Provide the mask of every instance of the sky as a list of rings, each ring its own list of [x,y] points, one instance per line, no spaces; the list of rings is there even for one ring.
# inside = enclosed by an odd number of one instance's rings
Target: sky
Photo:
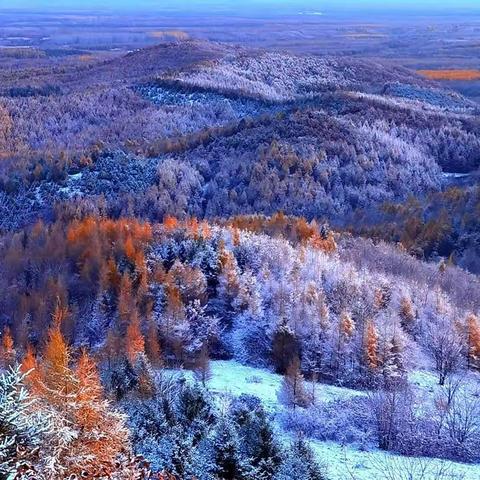
[[[377,10],[390,11],[394,10],[415,11],[438,11],[448,9],[480,9],[480,0],[244,0],[240,2],[236,0],[0,0],[0,8],[16,8],[42,10],[60,9],[64,10],[73,9],[103,9],[114,10],[125,9],[158,11],[167,10],[202,10],[213,9],[233,12],[238,10],[255,12],[275,7],[276,12],[306,10],[324,12],[347,9],[356,11],[365,10]]]

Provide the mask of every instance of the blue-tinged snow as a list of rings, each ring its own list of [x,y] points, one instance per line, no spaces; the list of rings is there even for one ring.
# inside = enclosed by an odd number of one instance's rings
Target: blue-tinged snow
[[[480,480],[480,465],[464,464],[437,459],[411,458],[384,452],[374,448],[362,449],[329,441],[310,440],[310,444],[318,456],[319,461],[326,466],[329,480]],[[233,361],[211,361],[212,376],[208,383],[208,388],[212,393],[236,395],[247,394],[257,396],[271,413],[279,413],[283,408],[278,401],[277,396],[283,377],[264,369],[245,366]],[[316,383],[315,397],[319,403],[347,399],[365,395],[364,392],[351,389]],[[411,373],[409,378],[414,388],[418,389],[430,394],[438,388],[436,375],[428,371],[420,370]],[[472,395],[476,389],[474,385],[478,383],[478,378],[472,378],[470,383]],[[279,431],[287,443],[292,433]],[[191,377],[191,372],[182,372],[187,378]],[[306,382],[307,388],[312,388],[311,384]],[[282,429],[278,423],[278,430]]]
[[[317,454],[319,459],[327,465],[327,473],[330,480],[480,480],[480,465],[463,464],[437,459],[406,457],[392,454],[377,450],[363,451],[347,446],[332,442],[326,442],[310,441],[311,446]]]
[[[273,412],[278,411],[281,407],[278,402],[277,393],[279,391],[283,377],[268,370],[245,366],[235,361],[211,361],[211,368],[212,377],[208,384],[208,389],[214,393],[227,393],[233,396],[239,396],[243,394],[253,395],[259,398],[267,409]],[[332,401],[336,399],[346,399],[344,398],[364,395],[364,393],[351,389],[322,384],[316,384],[315,389],[315,397],[320,401]],[[312,388],[311,382],[305,382],[308,390]],[[183,373],[189,378],[191,373],[186,371]]]

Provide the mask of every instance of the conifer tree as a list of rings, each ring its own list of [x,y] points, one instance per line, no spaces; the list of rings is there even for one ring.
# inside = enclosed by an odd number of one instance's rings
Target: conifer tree
[[[33,410],[33,401],[28,392],[24,387],[25,376],[21,372],[19,368],[14,367],[0,375],[0,478],[35,478],[28,476],[29,472],[28,464],[36,459],[36,452],[39,445],[50,426],[48,416],[39,417]],[[25,477],[17,476],[17,465],[23,465]]]
[[[289,447],[285,458],[277,474],[274,478],[274,480],[290,480],[294,479],[309,480],[326,480],[326,477],[316,459],[314,453],[302,437],[298,437]]]
[[[57,305],[53,318],[53,323],[48,332],[46,345],[43,352],[42,373],[42,381],[46,387],[45,394],[51,394],[50,400],[56,404],[60,405],[65,404],[66,399],[76,384],[69,365],[71,358],[70,350],[61,332],[61,320],[65,311],[61,306]]]
[[[140,321],[136,309],[131,316],[130,322],[127,328],[125,343],[127,357],[132,364],[134,364],[138,356],[145,353],[145,341],[142,333],[140,327]]]
[[[145,352],[150,362],[153,366],[158,368],[163,366],[163,359],[157,325],[151,317],[148,319],[147,332],[145,338]]]
[[[401,325],[404,331],[410,334],[413,334],[415,329],[415,314],[413,306],[411,301],[408,297],[404,297],[401,299],[400,310],[400,315]]]
[[[134,366],[134,370],[137,377],[137,381],[136,390],[139,396],[144,399],[152,398],[155,394],[156,390],[154,374],[149,361],[147,357],[144,353],[137,354],[136,360]]]
[[[15,359],[16,353],[15,351],[13,338],[9,327],[5,327],[2,335],[0,349],[0,369],[2,368],[6,370],[15,363]]]
[[[386,358],[384,359],[382,367],[383,373],[387,387],[392,387],[397,386],[401,383],[405,376],[406,372],[403,355],[403,345],[401,340],[398,336],[394,336],[388,343],[388,348],[386,354]]]
[[[227,417],[223,417],[217,425],[212,444],[215,466],[215,477],[224,480],[253,480],[254,477],[250,475],[248,467],[242,458],[240,440],[237,432],[231,420]]]
[[[366,326],[366,331],[364,341],[364,358],[366,365],[370,371],[374,372],[379,366],[378,351],[378,344],[379,338],[376,327],[372,320],[368,320]]]
[[[129,274],[126,271],[121,278],[119,289],[118,302],[117,306],[120,323],[120,332],[122,335],[125,334],[126,329],[128,326],[130,321],[130,317],[135,309],[135,298],[134,300],[132,281]]]
[[[33,347],[29,344],[28,346],[20,368],[22,374],[26,376],[25,379],[26,384],[29,388],[32,393],[38,393],[42,376],[41,375],[40,369]]]
[[[344,311],[341,316],[340,325],[341,334],[347,342],[351,339],[354,333],[355,329],[355,324],[352,318],[348,313]]]
[[[197,381],[201,383],[204,388],[207,382],[211,379],[212,375],[211,373],[209,356],[207,344],[204,344],[201,349],[195,361],[194,370],[194,375]]]
[[[469,367],[480,368],[480,321],[476,315],[470,314],[467,318],[468,345],[468,363]]]
[[[312,400],[305,388],[303,375],[300,370],[300,361],[298,357],[295,357],[287,369],[283,379],[280,391],[278,394],[278,398],[282,404],[294,410],[299,406],[304,407],[308,406]]]
[[[285,373],[287,369],[296,357],[298,360],[299,352],[299,346],[298,341],[294,333],[284,321],[283,321],[274,332],[272,342],[272,359],[276,372],[281,374]]]

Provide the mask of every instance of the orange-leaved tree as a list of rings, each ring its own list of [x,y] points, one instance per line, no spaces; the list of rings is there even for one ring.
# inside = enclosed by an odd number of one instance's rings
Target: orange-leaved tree
[[[367,366],[371,371],[375,371],[379,367],[378,348],[378,344],[379,338],[375,324],[372,320],[368,320],[366,326],[366,330],[364,340],[364,354],[365,362]]]
[[[128,431],[125,425],[124,416],[113,410],[109,402],[104,399],[104,394],[96,364],[84,350],[81,354],[75,369],[75,376],[78,382],[73,404],[72,415],[68,417],[74,422],[75,428],[78,432],[78,436],[73,442],[70,449],[72,453],[71,462],[68,473],[87,474],[91,478],[109,477],[116,469],[116,463],[129,446]]]
[[[133,365],[139,355],[145,353],[145,342],[140,326],[140,322],[138,314],[135,310],[132,314],[129,325],[128,325],[126,334],[125,343],[125,347],[128,358]]]
[[[470,367],[480,368],[480,321],[476,315],[470,314],[467,318],[468,342],[468,363]]]
[[[2,335],[0,349],[0,368],[4,368],[6,369],[14,364],[16,355],[13,338],[9,327],[5,327]]]

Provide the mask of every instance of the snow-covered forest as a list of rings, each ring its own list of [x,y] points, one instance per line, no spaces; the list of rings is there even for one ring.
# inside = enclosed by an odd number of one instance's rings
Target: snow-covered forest
[[[37,54],[9,50],[0,77],[0,480],[114,479],[119,480],[478,480],[480,476],[480,259],[480,131],[479,104],[393,63],[339,55],[310,56],[185,39],[179,34],[171,41],[145,48],[72,54],[61,49]]]
[[[328,479],[328,459],[313,453],[327,441],[347,448],[439,459],[427,468],[455,468],[455,462],[478,462],[479,405],[477,388],[480,357],[479,281],[476,277],[448,264],[423,264],[394,247],[336,234],[324,226],[280,214],[273,217],[239,217],[217,224],[168,217],[162,225],[98,218],[35,225],[32,230],[9,234],[3,237],[1,291],[17,286],[2,298],[2,312],[15,321],[3,333],[2,364],[7,371],[2,378],[2,419],[9,434],[2,454],[8,461],[10,452],[17,452],[3,468],[26,468],[52,479],[74,468],[100,476],[113,471],[117,461],[134,470],[143,468],[184,478],[292,478],[292,469],[306,469],[301,478]],[[214,381],[236,365],[248,366],[252,375],[241,380],[253,388],[242,388],[233,375],[220,389]],[[262,385],[267,371],[279,373],[273,385]],[[15,361],[21,361],[21,371],[16,373]]]

